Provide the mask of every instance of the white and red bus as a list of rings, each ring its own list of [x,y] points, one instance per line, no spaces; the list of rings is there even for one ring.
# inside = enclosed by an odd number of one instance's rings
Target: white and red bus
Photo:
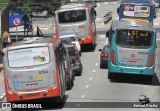
[[[76,34],[78,38],[81,45],[86,45],[84,44],[90,45],[93,49],[95,48],[96,36],[96,32],[95,15],[95,11],[93,5],[89,3],[84,4],[80,3],[69,3],[67,4],[62,6],[58,9],[55,12],[55,20],[56,36],[58,37],[70,34]]]
[[[62,101],[64,98],[66,85],[65,84],[65,76],[64,59],[65,61],[62,45],[58,43],[60,43],[58,38],[37,38],[33,37],[28,40],[14,43],[10,46],[8,48],[4,49],[3,59],[4,69],[4,79],[5,87],[7,102],[15,102],[29,100],[44,98],[48,98],[57,97],[61,99]]]

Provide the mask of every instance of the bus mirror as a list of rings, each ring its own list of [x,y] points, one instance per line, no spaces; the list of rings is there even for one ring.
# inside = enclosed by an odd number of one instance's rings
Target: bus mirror
[[[106,32],[106,37],[109,37],[109,31]]]

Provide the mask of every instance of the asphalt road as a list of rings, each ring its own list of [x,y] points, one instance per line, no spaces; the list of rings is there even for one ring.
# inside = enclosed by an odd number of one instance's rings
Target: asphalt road
[[[157,76],[154,77],[152,83],[150,84],[144,82],[143,78],[131,77],[120,77],[120,79],[112,80],[111,82],[108,78],[107,80],[108,70],[106,69],[100,69],[99,64],[99,58],[100,52],[97,50],[104,46],[105,42],[107,39],[105,36],[105,31],[108,30],[109,26],[110,26],[110,22],[105,25],[103,22],[103,17],[106,12],[111,11],[114,13],[112,19],[117,20],[118,16],[116,12],[116,10],[119,4],[118,2],[106,2],[104,3],[98,3],[98,7],[96,8],[97,14],[97,32],[98,30],[97,38],[97,42],[96,49],[93,51],[83,50],[81,60],[82,60],[83,68],[82,76],[78,76],[75,78],[75,82],[74,86],[70,91],[66,91],[66,102],[84,102],[88,102],[88,104],[92,102],[95,102],[95,106],[100,102],[139,102],[140,95],[145,95],[149,98],[151,102],[160,102],[160,75],[158,70],[157,72]],[[76,107],[74,108],[61,108],[51,109],[53,110],[74,111],[82,111],[80,110],[87,111],[160,111],[160,108],[114,108],[117,106],[112,106],[113,108],[90,108],[94,106],[92,105],[91,107],[85,108],[82,109],[79,103],[77,103]],[[157,39],[160,39],[159,35],[158,26],[160,29],[160,26],[158,22],[160,19],[160,14],[158,10],[157,18],[154,22],[154,26],[157,30],[158,34]],[[0,77],[0,85],[1,93],[4,92],[3,80],[3,76],[1,74]],[[10,111],[10,109],[0,109],[0,111]],[[48,33],[51,31],[47,30],[44,32]],[[7,100],[4,98],[3,103]]]

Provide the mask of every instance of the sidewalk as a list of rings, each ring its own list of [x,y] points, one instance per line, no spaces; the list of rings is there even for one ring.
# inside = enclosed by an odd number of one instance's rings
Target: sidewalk
[[[25,37],[30,37],[37,36],[37,25],[41,31],[44,37],[45,36],[54,36],[55,29],[53,25],[54,25],[53,22],[53,18],[34,18],[33,21],[33,25],[32,23],[33,29],[33,36],[31,31],[30,33],[29,31],[28,36],[26,35],[24,35],[24,26],[19,26],[17,27],[18,33],[17,31],[18,39],[21,40]],[[10,35],[12,40],[15,41],[16,39],[16,27],[12,27],[14,28],[10,28]]]

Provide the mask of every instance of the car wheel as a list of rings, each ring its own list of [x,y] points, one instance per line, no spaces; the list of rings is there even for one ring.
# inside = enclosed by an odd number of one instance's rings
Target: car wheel
[[[101,62],[100,64],[100,68],[103,68],[103,64]]]
[[[106,64],[106,68],[108,69],[108,64]]]
[[[79,53],[79,56],[83,55],[82,54],[81,50]]]
[[[78,73],[79,76],[81,76],[83,68],[82,63],[80,63],[80,69]]]
[[[74,77],[72,77],[71,84],[72,88],[74,85]]]
[[[67,81],[67,90],[70,90],[72,86],[72,80],[69,79],[68,83]]]

